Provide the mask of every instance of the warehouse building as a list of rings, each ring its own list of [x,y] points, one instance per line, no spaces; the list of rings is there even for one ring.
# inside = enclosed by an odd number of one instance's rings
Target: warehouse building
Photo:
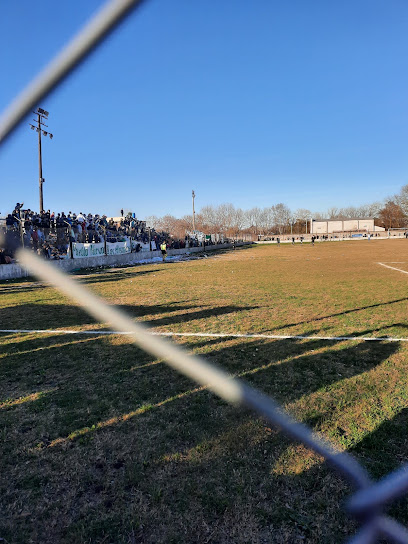
[[[355,232],[357,233],[378,232],[382,232],[386,229],[374,225],[374,218],[363,218],[361,219],[323,219],[317,220],[311,219],[310,224],[310,230],[311,234],[319,235],[324,234],[338,234]]]

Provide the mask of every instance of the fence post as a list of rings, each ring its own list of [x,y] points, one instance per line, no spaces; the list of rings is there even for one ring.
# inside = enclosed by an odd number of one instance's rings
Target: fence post
[[[21,242],[23,248],[25,247],[24,244],[24,236],[22,223],[21,219],[17,219],[19,220],[19,226]]]
[[[104,228],[104,251],[106,257],[107,255],[107,230],[105,226]]]
[[[67,226],[65,227],[66,231],[66,234],[68,238],[70,251],[71,259],[73,259],[73,251],[72,232],[72,226],[68,221],[64,221],[64,222]]]
[[[70,248],[71,258],[72,259],[74,258],[73,253],[73,244],[72,240],[71,231],[69,231],[69,244]]]

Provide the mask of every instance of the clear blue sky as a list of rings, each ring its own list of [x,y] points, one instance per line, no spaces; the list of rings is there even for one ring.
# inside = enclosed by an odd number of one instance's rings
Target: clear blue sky
[[[40,106],[50,112],[49,129],[56,137],[43,143],[45,207],[52,210],[116,214],[121,207],[135,212],[139,218],[169,213],[180,216],[191,212],[191,189],[196,190],[196,207],[231,202],[238,207],[268,206],[282,201],[293,209],[300,207],[322,212],[331,206],[357,205],[384,198],[408,182],[408,3],[404,0],[285,0],[221,0],[214,2],[195,0],[147,0],[103,46]],[[21,0],[0,2],[0,110],[4,108],[103,3],[97,0],[75,0],[59,2],[52,0]],[[38,210],[38,170],[36,134],[28,128],[29,116],[0,152],[0,213],[10,211],[16,201],[24,201],[26,206]]]

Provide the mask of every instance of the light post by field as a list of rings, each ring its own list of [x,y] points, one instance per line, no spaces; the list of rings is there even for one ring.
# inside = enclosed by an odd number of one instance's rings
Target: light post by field
[[[192,212],[193,230],[194,234],[195,232],[195,208],[194,204],[195,196],[196,196],[194,190],[192,190]]]
[[[52,139],[54,135],[42,129],[43,126],[48,127],[43,121],[48,119],[49,113],[45,110],[39,107],[37,111],[33,112],[38,118],[33,120],[38,124],[33,126],[30,122],[30,126],[32,130],[36,130],[38,134],[38,143],[39,165],[39,195],[40,213],[44,210],[43,197],[43,184],[45,180],[42,175],[42,146],[41,135],[48,136]]]

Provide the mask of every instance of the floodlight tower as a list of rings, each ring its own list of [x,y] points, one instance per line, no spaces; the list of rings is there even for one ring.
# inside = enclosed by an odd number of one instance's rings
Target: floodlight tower
[[[38,142],[39,164],[39,195],[40,213],[44,210],[43,199],[43,184],[45,180],[42,176],[42,149],[41,134],[48,136],[52,139],[54,135],[42,129],[42,126],[48,127],[43,121],[48,119],[49,112],[39,107],[36,111],[32,112],[37,115],[37,119],[32,119],[38,124],[35,126],[30,123],[31,130],[36,130],[38,134]]]
[[[192,209],[193,213],[192,217],[193,221],[193,232],[195,232],[195,209],[194,205],[195,193],[193,189],[192,192]]]

